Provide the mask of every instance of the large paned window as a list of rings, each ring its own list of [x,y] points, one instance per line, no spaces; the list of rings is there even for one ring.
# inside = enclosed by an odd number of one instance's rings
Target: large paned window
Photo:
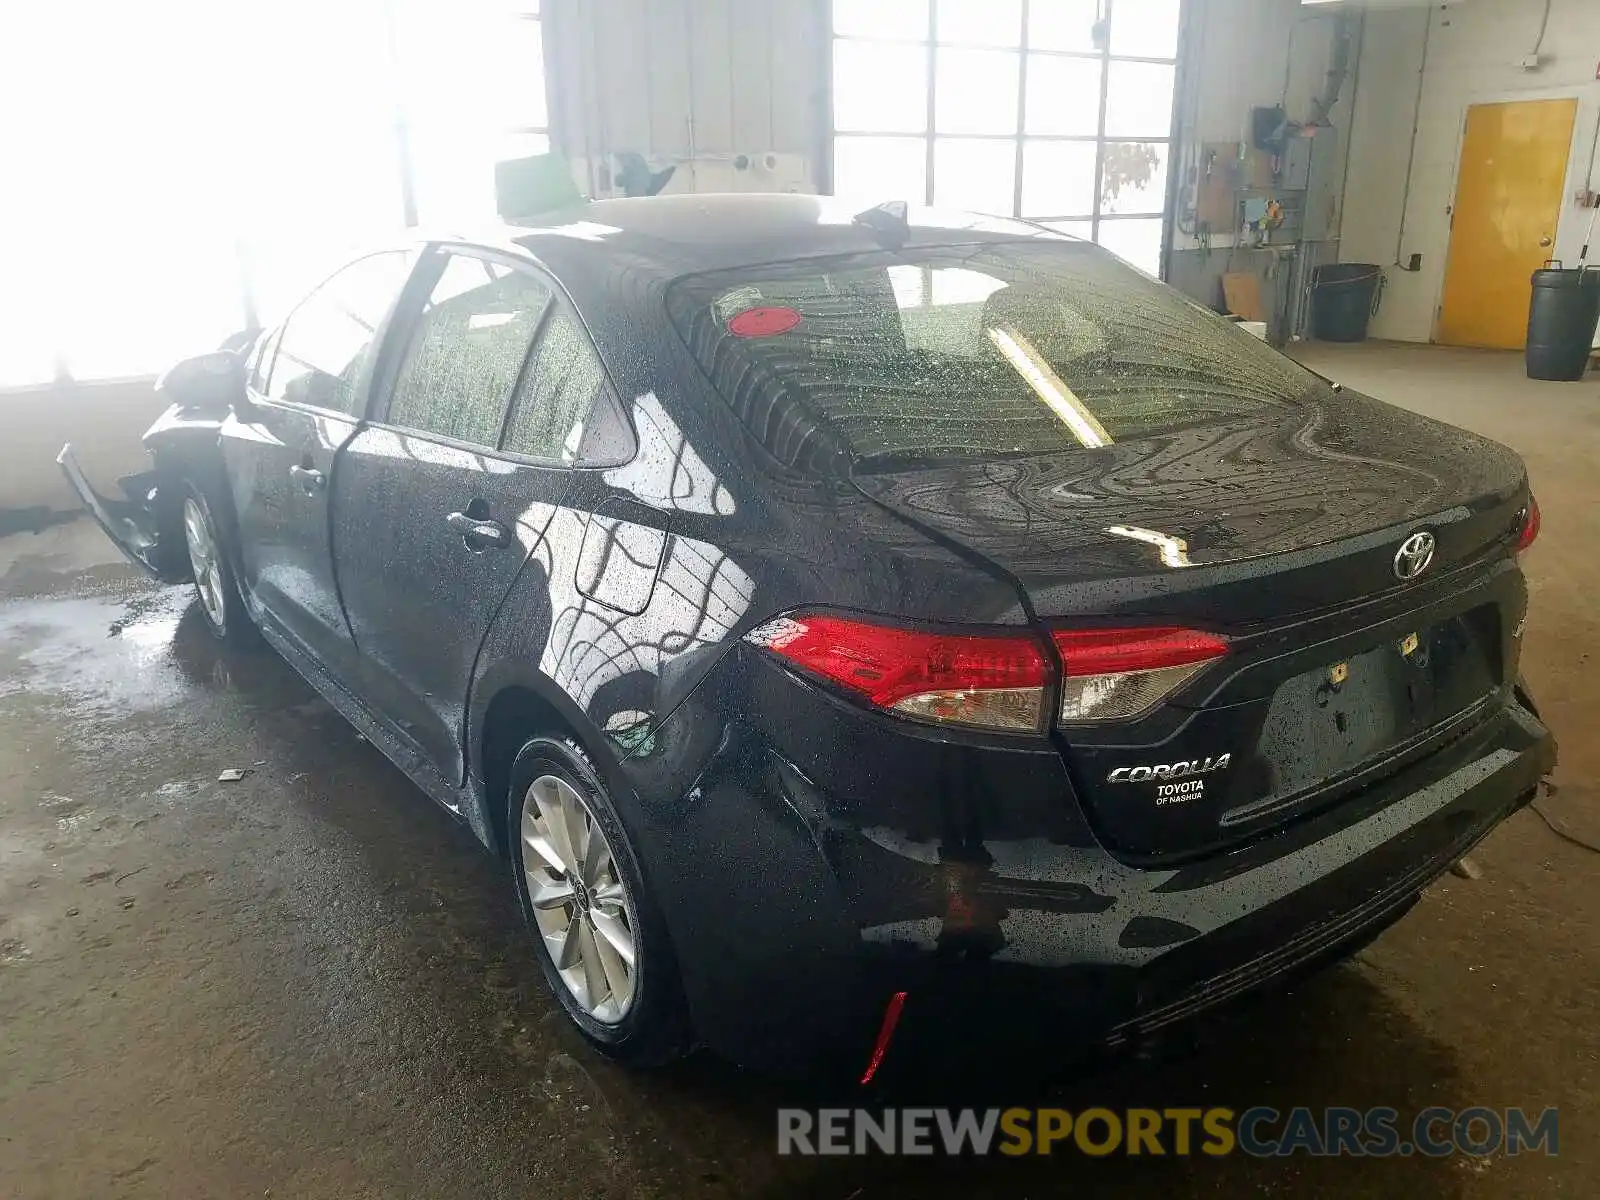
[[[1160,269],[1182,0],[833,0],[833,191],[870,202],[898,199],[1021,217],[1100,243],[1152,275]]]
[[[252,324],[272,325],[334,267],[413,223],[465,227],[494,215],[494,163],[548,149],[545,76],[538,0],[283,0],[266,6],[204,0],[46,0],[0,4],[0,226],[9,239],[0,290],[0,391],[65,377],[89,379],[152,375]]]

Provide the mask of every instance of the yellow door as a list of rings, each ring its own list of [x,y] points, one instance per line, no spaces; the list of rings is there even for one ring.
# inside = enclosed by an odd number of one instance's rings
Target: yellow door
[[[1578,100],[1564,99],[1472,105],[1468,110],[1461,155],[1437,340],[1446,344],[1511,349],[1525,347],[1531,276],[1552,255]]]

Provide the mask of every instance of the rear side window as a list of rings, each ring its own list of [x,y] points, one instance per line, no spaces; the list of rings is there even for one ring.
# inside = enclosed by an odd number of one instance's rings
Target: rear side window
[[[497,446],[509,401],[537,328],[551,300],[551,289],[536,277],[499,264],[462,255],[450,255],[416,322],[388,406],[388,422],[492,449]]]
[[[681,279],[668,292],[672,320],[735,413],[777,459],[794,468],[836,473],[922,463],[1075,451],[1293,404],[1326,384],[1265,345],[1089,244],[1042,239],[969,247],[939,248],[754,267]]]
[[[588,419],[606,385],[606,374],[585,330],[571,314],[557,307],[547,320],[521,388],[506,433],[505,448],[516,453],[570,463],[578,459]]]
[[[276,353],[271,360],[267,392],[271,398],[357,416],[374,350],[376,332],[408,275],[410,260],[406,251],[388,251],[356,260],[331,277],[296,308],[278,335]]]

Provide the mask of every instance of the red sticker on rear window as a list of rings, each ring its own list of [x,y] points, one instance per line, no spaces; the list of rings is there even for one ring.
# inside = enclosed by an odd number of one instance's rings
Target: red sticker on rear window
[[[727,331],[738,338],[763,338],[783,334],[795,328],[802,319],[802,314],[793,308],[776,306],[759,306],[740,312],[726,322]]]

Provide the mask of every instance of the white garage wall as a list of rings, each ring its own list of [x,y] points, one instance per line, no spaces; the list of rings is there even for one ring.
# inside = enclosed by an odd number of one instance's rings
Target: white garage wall
[[[1424,8],[1368,13],[1365,19],[1365,34],[1358,66],[1359,86],[1355,96],[1340,256],[1343,261],[1389,264],[1396,260],[1421,71],[1423,42],[1432,13]]]
[[[814,190],[826,129],[828,63],[827,0],[545,0],[543,8],[550,76],[552,136],[573,161],[581,186],[593,195],[605,192],[601,166],[609,155],[630,150],[642,154],[654,169],[676,163],[678,170],[667,191]],[[753,160],[742,170],[733,161],[741,154]],[[769,151],[778,157],[771,167],[761,160]]]
[[[1341,259],[1384,264],[1388,280],[1385,298],[1372,330],[1374,336],[1409,341],[1430,341],[1441,292],[1449,242],[1449,217],[1465,110],[1472,103],[1575,95],[1580,101],[1566,190],[1554,254],[1571,265],[1576,260],[1593,212],[1574,205],[1571,195],[1584,186],[1600,115],[1600,0],[1552,0],[1539,71],[1522,71],[1518,60],[1533,49],[1545,0],[1463,0],[1422,11],[1369,12],[1359,70],[1360,81],[1347,182]],[[1422,255],[1421,271],[1411,272],[1395,266],[1416,252]],[[1409,195],[1405,189],[1406,161],[1412,150],[1412,126],[1416,129]]]

